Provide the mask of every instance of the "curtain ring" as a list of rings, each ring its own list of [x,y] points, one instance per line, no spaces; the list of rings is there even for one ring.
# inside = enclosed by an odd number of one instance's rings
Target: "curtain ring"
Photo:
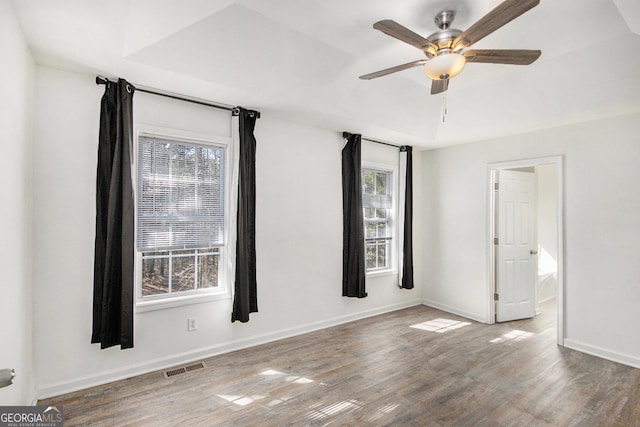
[[[130,84],[127,84],[126,89],[128,93],[132,93],[131,87]]]

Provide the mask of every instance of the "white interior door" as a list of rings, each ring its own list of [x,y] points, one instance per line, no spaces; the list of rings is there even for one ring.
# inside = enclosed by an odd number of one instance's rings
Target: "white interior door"
[[[534,173],[507,170],[500,170],[497,197],[497,240],[496,251],[496,289],[497,297],[496,314],[498,322],[535,317],[535,280],[537,272],[537,247],[535,239],[536,193],[536,182]]]

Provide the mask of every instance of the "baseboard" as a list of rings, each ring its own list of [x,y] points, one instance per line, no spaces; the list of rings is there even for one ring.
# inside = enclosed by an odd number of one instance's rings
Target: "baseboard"
[[[640,369],[640,357],[633,356],[606,349],[601,347],[595,346],[578,341],[566,338],[564,340],[564,346],[568,348],[586,353],[594,356]]]
[[[132,365],[122,369],[106,371],[101,373],[82,377],[69,381],[40,387],[37,394],[39,400],[77,391],[136,376],[200,360],[222,354],[307,333],[326,328],[422,304],[420,299],[408,302],[390,305],[310,323],[248,338],[241,340],[224,343],[174,355],[169,357],[155,359],[141,364]]]
[[[473,313],[467,312],[458,308],[450,306],[431,300],[427,299],[423,299],[423,304],[427,306],[431,307],[453,314],[460,316],[482,323],[487,323],[485,318]]]

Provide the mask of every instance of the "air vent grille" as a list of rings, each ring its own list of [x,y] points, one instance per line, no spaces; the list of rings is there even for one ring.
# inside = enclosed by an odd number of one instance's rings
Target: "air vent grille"
[[[204,362],[198,362],[190,365],[173,368],[163,372],[164,378],[169,378],[197,370],[205,368],[206,366]]]
[[[185,369],[185,368],[180,367],[182,368],[173,369],[165,372],[165,376],[168,378],[174,376],[182,374],[187,372]]]
[[[184,367],[187,372],[195,371],[194,370],[202,369],[205,367],[203,362],[198,362],[198,363]]]

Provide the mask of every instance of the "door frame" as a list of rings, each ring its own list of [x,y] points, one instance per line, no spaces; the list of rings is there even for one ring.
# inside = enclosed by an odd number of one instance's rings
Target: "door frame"
[[[494,184],[497,170],[551,164],[555,165],[557,176],[557,215],[556,219],[557,227],[557,279],[558,283],[557,296],[557,344],[563,346],[565,333],[564,322],[564,308],[565,304],[564,279],[564,211],[563,156],[550,156],[534,158],[497,162],[487,164],[487,198],[488,202],[487,229],[487,270],[488,274],[487,281],[487,324],[494,324],[496,315],[494,297],[496,287],[495,278],[495,256],[494,245],[495,229],[494,225],[495,213],[495,197]]]

